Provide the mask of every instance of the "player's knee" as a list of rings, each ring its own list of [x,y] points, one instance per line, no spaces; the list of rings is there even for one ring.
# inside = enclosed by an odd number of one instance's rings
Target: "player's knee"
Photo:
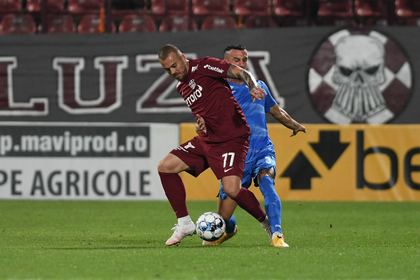
[[[159,162],[157,168],[159,173],[160,172],[165,172],[164,160],[163,160]]]
[[[260,182],[262,178],[266,176],[272,180],[275,181],[275,171],[274,167],[269,167],[271,168],[265,168],[260,170],[258,175],[257,178],[258,179],[257,184],[260,185]]]
[[[173,167],[170,165],[170,161],[166,157],[159,162],[157,167],[158,171],[159,172],[172,173],[173,169],[172,171]]]
[[[228,197],[233,198],[235,198],[239,192],[235,192],[234,190],[226,189],[224,191]]]
[[[223,185],[223,190],[226,195],[231,198],[232,198],[236,197],[239,193],[240,189],[239,189],[235,186]]]
[[[263,176],[268,176],[273,180],[275,180],[275,169],[273,166],[267,169],[266,168],[261,170],[260,173],[261,177],[260,178]]]

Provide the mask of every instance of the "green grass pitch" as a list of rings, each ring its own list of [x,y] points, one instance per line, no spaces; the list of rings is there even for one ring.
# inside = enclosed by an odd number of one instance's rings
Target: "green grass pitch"
[[[235,213],[239,229],[236,236],[222,245],[213,247],[203,247],[198,236],[186,237],[178,247],[167,247],[163,244],[170,236],[176,219],[167,201],[22,201],[0,200],[0,279],[243,279],[409,279],[420,279],[420,202],[283,202],[282,225],[289,248],[273,248],[260,224],[239,207]],[[202,213],[216,209],[216,201],[188,201],[190,214],[194,220]]]

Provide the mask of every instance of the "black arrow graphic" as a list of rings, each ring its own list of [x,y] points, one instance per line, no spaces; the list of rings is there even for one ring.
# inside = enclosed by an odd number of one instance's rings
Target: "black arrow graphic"
[[[340,143],[340,131],[319,131],[319,143],[309,143],[327,167],[330,169],[335,163],[345,150],[348,147],[349,143]]]
[[[286,178],[290,178],[291,184],[291,190],[307,190],[311,189],[311,178],[316,177],[320,177],[319,173],[315,170],[309,161],[303,153],[299,152],[287,168],[281,175],[280,177]]]

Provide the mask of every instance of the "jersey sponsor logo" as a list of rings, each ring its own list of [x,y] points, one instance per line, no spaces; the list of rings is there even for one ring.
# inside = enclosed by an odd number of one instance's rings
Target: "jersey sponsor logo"
[[[196,85],[195,81],[193,80],[195,79],[191,79],[189,82],[189,86],[193,89],[195,89]]]
[[[203,88],[199,85],[197,85],[198,88],[189,95],[185,100],[186,104],[190,107],[195,102],[202,96],[202,90]]]
[[[208,64],[207,63],[204,67],[204,69],[208,69],[219,73],[223,73],[225,71],[221,69],[220,68],[211,66]]]
[[[393,40],[386,35],[377,31],[360,28],[342,29],[331,34],[321,43],[311,59],[307,82],[312,104],[318,112],[330,122],[339,124],[360,123],[379,124],[389,122],[399,114],[408,103],[413,91],[413,74],[411,64],[405,51]]]

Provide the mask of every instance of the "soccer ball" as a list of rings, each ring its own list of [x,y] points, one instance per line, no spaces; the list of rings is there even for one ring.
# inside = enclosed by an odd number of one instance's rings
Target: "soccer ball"
[[[225,232],[226,226],[224,219],[218,214],[214,212],[206,212],[201,215],[197,220],[196,225],[196,231],[199,237],[206,241],[214,241],[220,238],[223,234]]]

